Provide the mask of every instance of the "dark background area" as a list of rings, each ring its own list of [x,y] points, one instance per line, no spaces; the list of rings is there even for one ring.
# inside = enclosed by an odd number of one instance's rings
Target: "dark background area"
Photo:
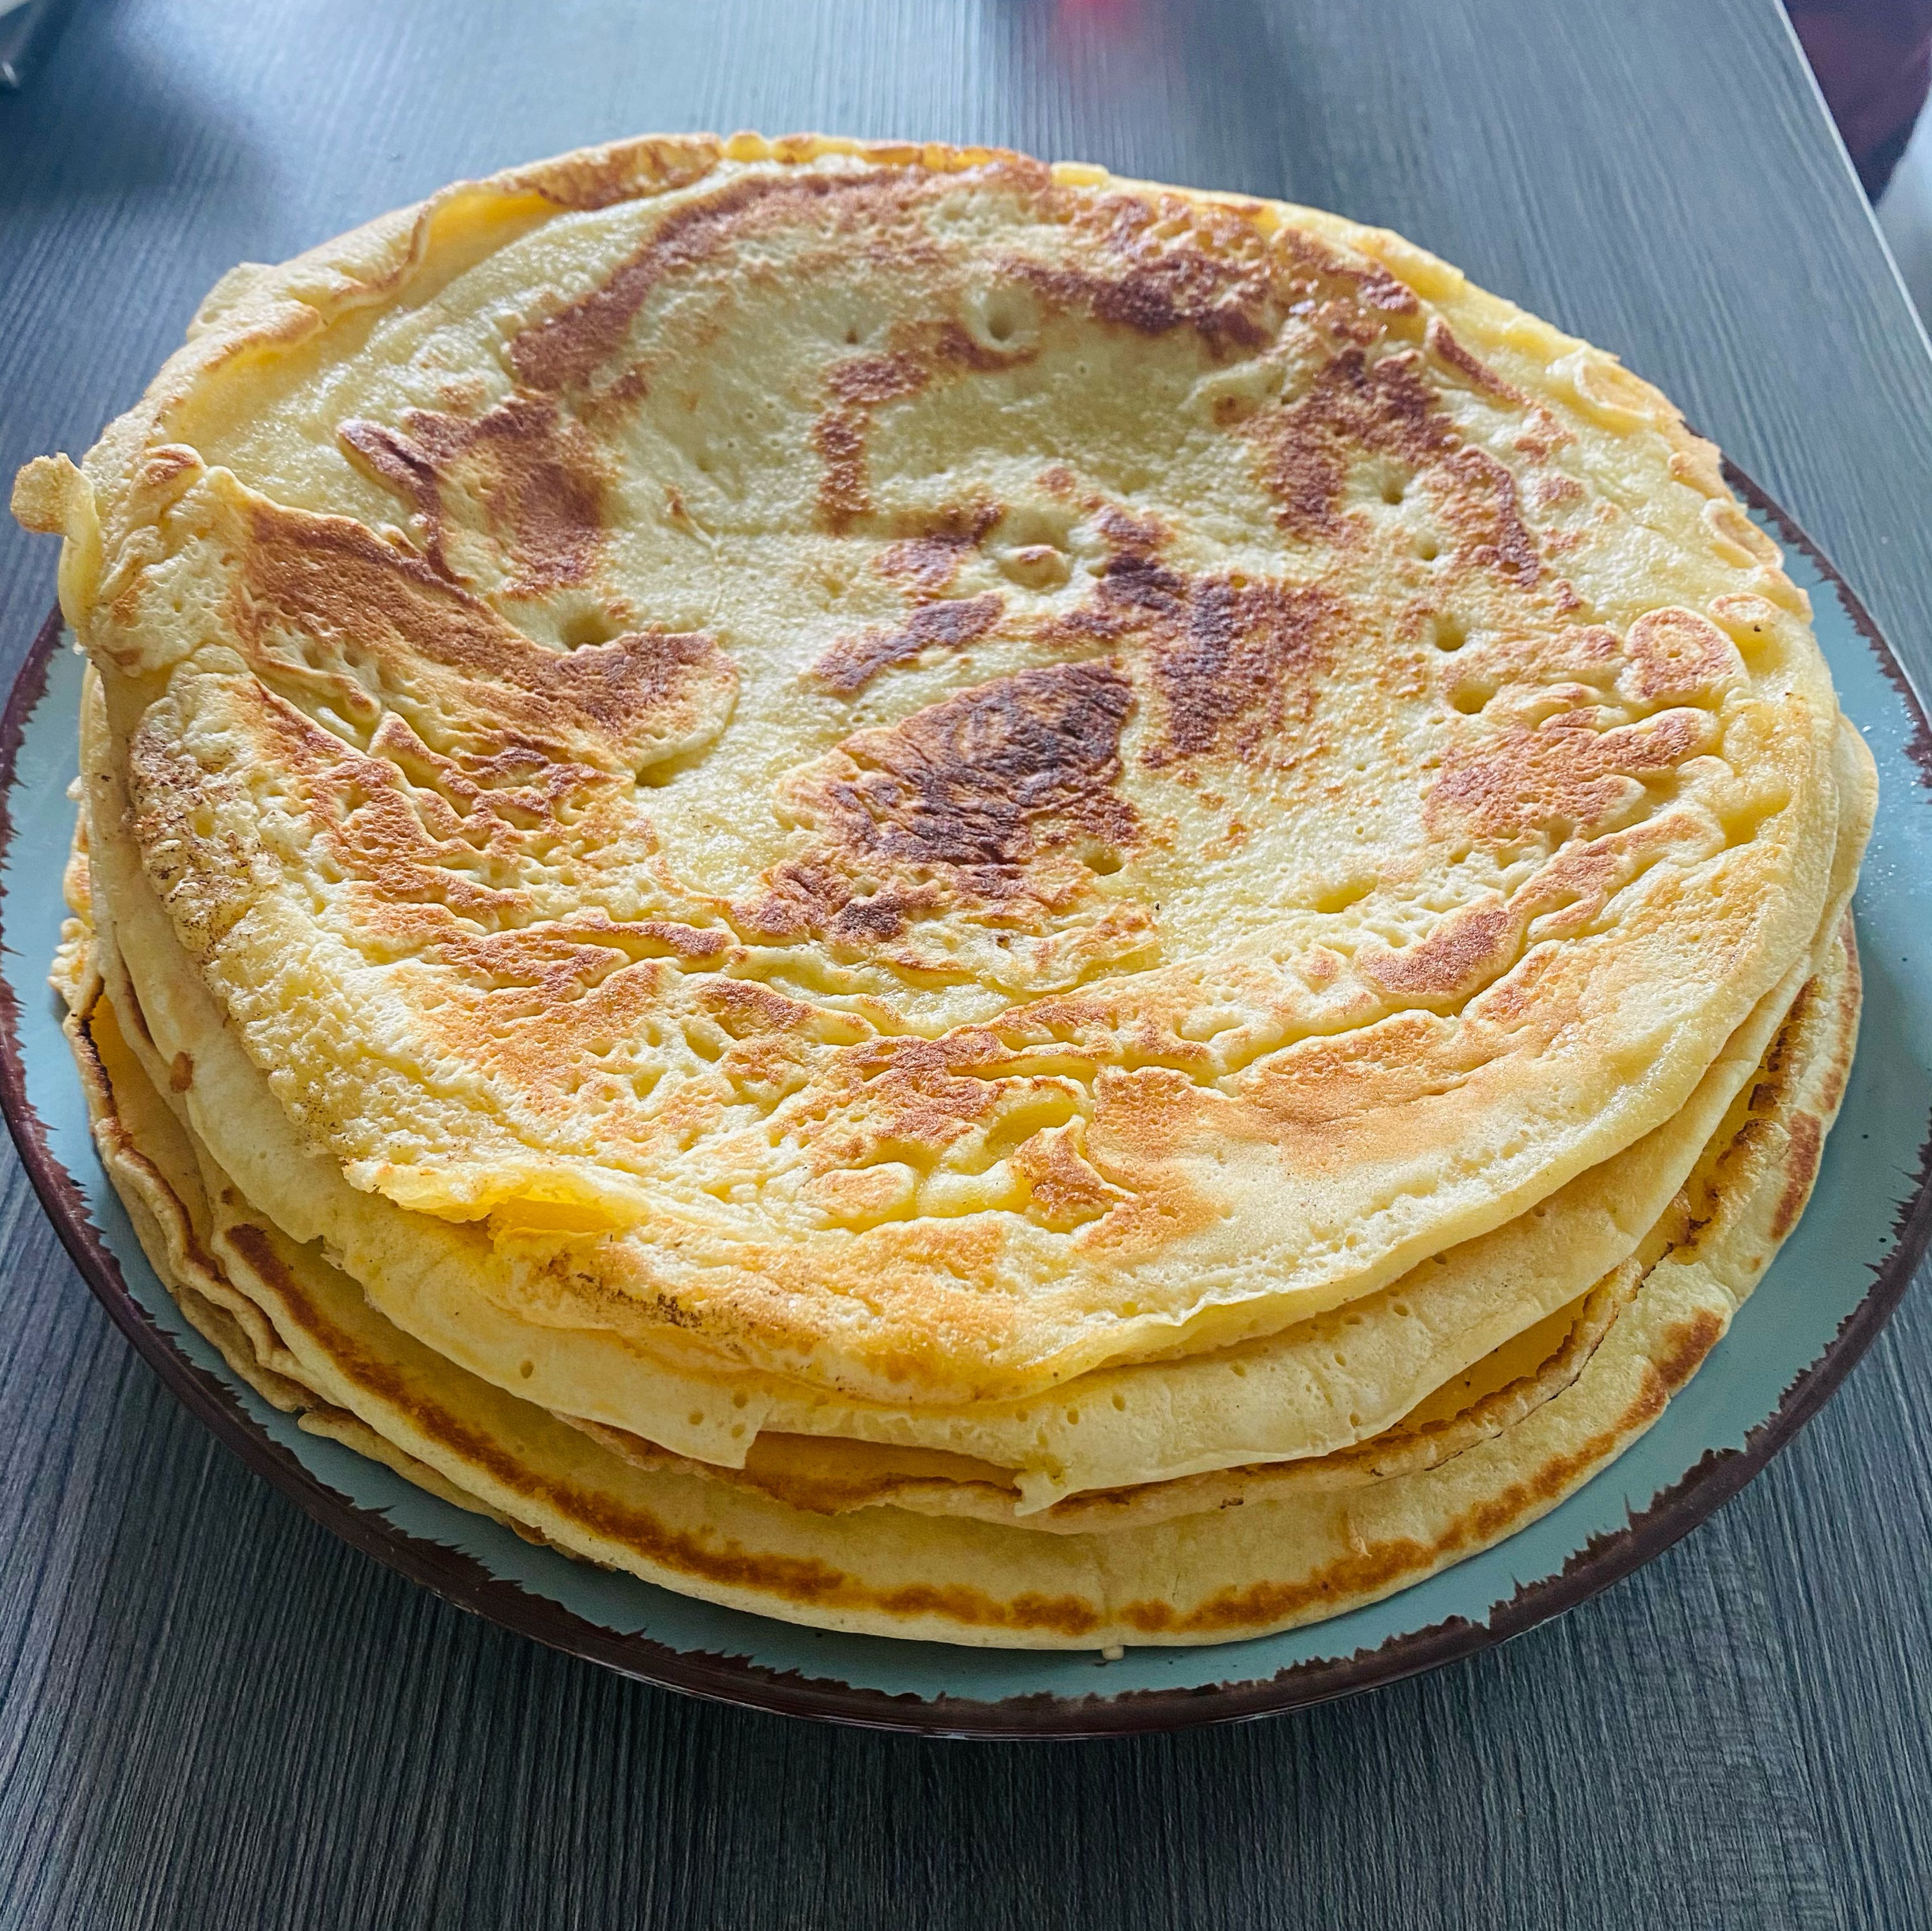
[[[732,1927],[1492,1926],[1906,1927],[1932,1924],[1931,1323],[1923,1282],[1826,1413],[1737,1501],[1638,1577],[1501,1651],[1366,1699],[1234,1730],[1081,1746],[956,1745],[872,1737],[696,1705],[603,1675],[475,1623],[335,1543],[218,1449],[160,1390],[88,1299],[8,1155],[0,1210],[0,1927]],[[1500,292],[1624,355],[1794,511],[1846,571],[1922,680],[1932,668],[1932,362],[1784,19],[1772,0],[1622,0],[1608,7],[1489,0],[80,0],[27,91],[0,99],[0,472],[46,449],[82,450],[172,346],[200,293],[236,259],[274,259],[460,175],[623,133],[706,126],[993,140],[1152,178],[1302,199],[1400,229]],[[0,529],[0,670],[18,661],[52,598],[54,546]]]

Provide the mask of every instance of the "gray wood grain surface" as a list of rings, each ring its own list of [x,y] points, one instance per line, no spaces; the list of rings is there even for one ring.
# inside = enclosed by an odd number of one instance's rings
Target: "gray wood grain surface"
[[[0,1927],[958,1927],[1927,1926],[1932,1918],[1932,1308],[1924,1282],[1824,1414],[1737,1502],[1639,1576],[1502,1651],[1367,1699],[1236,1730],[1076,1747],[948,1745],[874,1738],[698,1705],[621,1681],[474,1623],[334,1543],[203,1436],[118,1339],[64,1259],[9,1157],[0,1224]],[[1593,7],[1518,0],[82,0],[31,89],[0,102],[0,472],[46,448],[82,449],[171,347],[201,291],[237,258],[274,259],[452,178],[625,132],[710,125],[991,139],[1154,178],[1292,196],[1400,227],[1498,290],[1621,352],[1783,499],[1837,558],[1922,678],[1932,669],[1932,362],[1772,0],[1625,0]],[[52,595],[52,546],[0,531],[0,670],[11,670]]]

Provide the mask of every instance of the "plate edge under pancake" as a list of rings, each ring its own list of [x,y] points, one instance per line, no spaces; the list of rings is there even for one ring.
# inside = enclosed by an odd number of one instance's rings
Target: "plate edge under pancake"
[[[1072,1696],[1042,1693],[994,1702],[892,1694],[715,1653],[680,1651],[643,1635],[614,1632],[489,1569],[475,1557],[411,1534],[330,1486],[259,1428],[226,1384],[191,1362],[134,1298],[71,1173],[54,1155],[27,1096],[15,987],[0,973],[0,1108],[28,1176],[70,1256],[111,1318],[170,1391],[237,1457],[337,1537],[459,1607],[551,1648],[656,1686],[733,1705],[865,1728],[940,1736],[1070,1739],[1165,1731],[1256,1718],[1378,1688],[1496,1645],[1573,1607],[1654,1559],[1736,1493],[1816,1414],[1886,1323],[1932,1239],[1932,1124],[1893,1228],[1894,1244],[1863,1297],[1740,1448],[1713,1450],[1617,1531],[1596,1536],[1557,1573],[1522,1585],[1480,1622],[1458,1617],[1345,1657],[1301,1662],[1268,1678],[1222,1685]],[[1912,730],[1905,754],[1932,787],[1932,725],[1908,676],[1861,600],[1787,511],[1728,460],[1725,478],[1830,585],[1905,709]],[[16,762],[62,631],[57,609],[36,634],[0,715],[0,861],[11,850]],[[22,956],[22,967],[38,979],[42,965]],[[4,943],[4,892],[0,892],[0,946]]]

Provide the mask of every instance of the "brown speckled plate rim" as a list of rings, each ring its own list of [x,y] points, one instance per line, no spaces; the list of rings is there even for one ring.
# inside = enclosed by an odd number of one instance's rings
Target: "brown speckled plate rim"
[[[1250,1719],[1310,1705],[1393,1683],[1499,1644],[1573,1607],[1654,1558],[1739,1491],[1816,1413],[1888,1319],[1932,1237],[1932,1137],[1922,1147],[1911,1195],[1894,1223],[1894,1245],[1862,1301],[1740,1449],[1713,1452],[1617,1532],[1596,1537],[1556,1574],[1522,1586],[1480,1622],[1457,1618],[1344,1657],[1304,1662],[1265,1679],[1216,1686],[1070,1696],[1042,1693],[991,1702],[882,1692],[768,1668],[730,1654],[679,1651],[642,1635],[611,1631],[500,1576],[465,1553],[412,1535],[328,1486],[257,1426],[226,1385],[194,1363],[135,1300],[71,1174],[53,1154],[27,1097],[14,987],[0,976],[0,1105],[26,1171],[70,1255],[113,1320],[172,1393],[238,1458],[340,1539],[460,1607],[550,1647],[657,1686],[735,1705],[867,1728],[940,1736],[1068,1740],[1161,1731]],[[1932,726],[1906,675],[1862,603],[1797,523],[1748,477],[1727,463],[1727,479],[1831,584],[1898,693],[1914,727],[1907,754],[1932,786]],[[10,847],[16,759],[62,632],[57,610],[37,634],[0,716],[0,858]]]

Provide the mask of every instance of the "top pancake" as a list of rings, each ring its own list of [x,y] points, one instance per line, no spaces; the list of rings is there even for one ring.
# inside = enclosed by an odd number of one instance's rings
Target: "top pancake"
[[[363,1191],[486,1228],[486,1292],[542,1321],[697,1339],[727,1357],[878,1399],[954,1402],[1016,1395],[1090,1368],[1271,1333],[1497,1225],[1669,1118],[1818,927],[1835,838],[1834,702],[1796,592],[1667,402],[1604,356],[1500,303],[1396,238],[1302,210],[1142,187],[1000,154],[739,140],[634,142],[460,187],[280,268],[230,276],[144,400],[74,471],[38,465],[16,496],[26,519],[66,533],[62,600],[103,676],[146,868],[184,947],[292,1120]]]

